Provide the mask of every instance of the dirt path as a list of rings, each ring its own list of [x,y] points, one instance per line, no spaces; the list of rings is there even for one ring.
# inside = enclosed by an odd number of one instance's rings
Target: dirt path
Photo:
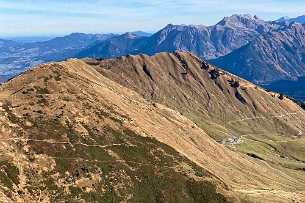
[[[10,138],[6,139],[2,139],[1,141],[18,141],[29,142],[29,141],[36,142],[43,142],[51,144],[63,144],[76,145],[80,145],[88,147],[95,147],[106,148],[116,146],[120,146],[135,147],[135,145],[130,145],[123,143],[114,144],[106,145],[88,144],[77,142],[79,143],[63,142],[59,142],[52,140],[44,140],[34,139],[16,138]]]
[[[283,118],[288,117],[292,115],[297,115],[300,111],[300,110],[296,112],[293,112],[277,116],[267,117],[262,116],[260,117],[249,117],[241,119],[230,121],[227,123],[229,124],[233,123],[246,121],[251,120],[261,119],[265,119],[269,120],[273,118]]]

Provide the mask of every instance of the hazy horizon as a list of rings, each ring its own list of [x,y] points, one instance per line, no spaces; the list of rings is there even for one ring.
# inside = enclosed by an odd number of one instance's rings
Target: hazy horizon
[[[0,22],[2,26],[0,33],[0,37],[33,37],[62,36],[73,32],[90,33],[123,33],[127,31],[132,31],[139,30],[147,32],[154,32],[170,23],[175,24],[193,24],[212,25],[216,23],[226,16],[230,16],[233,14],[247,14],[256,15],[265,20],[274,20],[284,16],[294,17],[300,16],[305,9],[305,5],[304,1],[296,0],[291,1],[283,0],[271,0],[267,1],[259,0],[247,0],[242,2],[235,0],[217,0],[212,2],[208,1],[191,0],[187,2],[180,0],[173,1],[173,0],[166,1],[152,0],[148,2],[139,0],[131,0],[122,2],[117,0],[108,1],[100,0],[82,0],[78,1],[66,0],[31,0],[15,0],[14,2],[5,0],[0,0]]]

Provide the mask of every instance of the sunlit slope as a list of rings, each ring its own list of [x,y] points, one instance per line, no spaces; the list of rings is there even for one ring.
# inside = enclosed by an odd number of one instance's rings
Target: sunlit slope
[[[226,124],[221,120],[205,132],[206,123],[213,123],[219,118],[214,116],[217,111],[216,106],[209,114],[203,111],[200,115],[199,100],[189,98],[181,101],[153,100],[141,92],[137,93],[100,74],[97,67],[93,67],[79,60],[73,59],[66,62],[43,65],[33,69],[2,86],[1,97],[1,137],[3,144],[1,148],[1,190],[3,198],[15,201],[35,201],[42,200],[46,202],[83,200],[89,202],[97,201],[162,202],[174,201],[183,202],[216,202],[233,201],[269,201],[274,200],[287,202],[291,199],[300,200],[305,187],[303,181],[287,174],[263,161],[232,150],[212,139],[209,134],[219,127],[219,131],[231,127],[224,137],[237,130],[237,125],[229,122],[241,119],[242,111],[234,108],[241,100],[233,101],[229,110],[237,114],[227,116],[232,119]],[[279,109],[300,110],[295,104],[284,98]],[[302,128],[302,121],[288,123],[287,132],[294,132],[295,128]],[[199,59],[187,53],[181,53],[194,58],[193,67],[198,59],[198,73],[210,76],[209,72],[200,68]],[[209,121],[196,125],[189,114]],[[182,84],[180,91],[174,90],[169,83],[163,91],[185,92]],[[208,77],[202,83],[206,82],[213,88],[216,82]],[[266,122],[265,128],[276,125],[272,120]],[[209,94],[219,95],[218,91],[206,89]],[[241,130],[248,128],[251,122],[247,120]],[[222,74],[219,78],[221,84],[227,82]],[[142,69],[145,74],[148,78],[154,78],[153,73],[148,74]],[[126,68],[131,64],[126,62],[119,66]],[[259,90],[261,95],[273,94]],[[117,64],[109,64],[109,71]],[[261,123],[254,123],[252,128],[258,127]],[[300,117],[304,112],[291,115]],[[133,81],[131,77],[125,77],[126,81]],[[173,54],[168,54],[173,57],[172,63],[176,61]],[[222,101],[218,99],[217,106],[221,105]],[[269,115],[266,110],[260,114]],[[186,111],[181,111],[186,103]],[[190,87],[196,84],[194,80]],[[151,65],[146,63],[147,69]],[[183,76],[188,77],[190,72]],[[166,79],[160,82],[166,83]]]

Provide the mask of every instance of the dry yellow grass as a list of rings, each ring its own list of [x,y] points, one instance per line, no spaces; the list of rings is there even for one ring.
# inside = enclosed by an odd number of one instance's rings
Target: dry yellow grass
[[[71,70],[93,82],[92,89],[96,91],[100,96],[109,101],[119,108],[119,111],[133,119],[132,125],[127,123],[128,127],[134,129],[141,134],[155,137],[161,141],[173,147],[196,163],[207,169],[233,188],[238,190],[247,188],[250,194],[252,190],[265,189],[256,194],[262,197],[264,193],[269,197],[269,190],[279,191],[275,195],[280,193],[280,191],[293,190],[297,187],[302,191],[305,185],[282,173],[282,172],[267,166],[264,162],[256,161],[241,154],[233,152],[211,139],[205,132],[179,113],[159,104],[155,107],[134,92],[119,85],[102,76],[92,68],[76,60],[71,60],[61,65],[67,66],[69,70]]]
[[[184,105],[187,112],[201,112],[197,118],[201,116],[228,130],[229,135],[249,128],[249,131],[262,124],[259,128],[267,132],[287,127],[287,132],[295,133],[298,129],[304,129],[305,115],[296,104],[287,99],[280,101],[276,98],[272,97],[272,93],[268,93],[245,82],[240,84],[247,86],[248,94],[243,93],[249,104],[245,106],[232,95],[233,88],[229,87],[227,81],[231,76],[222,76],[219,81],[220,90],[215,88],[217,84],[209,78],[209,74],[200,69],[200,60],[187,53],[182,53],[189,67],[193,67],[192,72],[193,78],[188,78],[188,83],[179,79],[177,87],[170,79],[161,77],[157,80],[154,75],[163,70],[157,63],[146,66],[155,65],[155,72],[151,72],[153,78],[164,85],[163,90],[151,81],[147,81],[147,77],[140,80],[134,80],[133,72],[128,69],[130,64],[135,64],[134,68],[143,68],[142,60],[147,59],[147,56],[123,58],[107,62],[110,67],[119,68],[123,75],[119,75],[115,70],[112,74],[109,70],[101,70],[97,67],[93,67],[80,60],[73,59],[60,63],[43,65],[5,84],[1,100],[2,104],[7,100],[12,101],[14,115],[21,117],[25,113],[24,106],[32,110],[41,108],[36,102],[38,98],[33,98],[26,96],[21,92],[36,86],[47,88],[49,92],[47,100],[50,106],[42,109],[46,115],[55,116],[64,104],[66,109],[63,115],[63,119],[75,123],[75,129],[85,137],[89,135],[87,130],[77,123],[93,123],[97,129],[106,123],[114,128],[120,128],[109,121],[98,121],[92,111],[83,108],[84,103],[89,102],[93,106],[98,106],[104,109],[111,107],[110,115],[117,119],[122,121],[122,126],[132,130],[143,136],[153,137],[175,149],[192,161],[210,172],[219,179],[219,190],[225,193],[236,201],[271,202],[289,202],[293,200],[303,202],[305,197],[305,184],[297,179],[271,166],[267,163],[250,157],[230,149],[214,141],[208,133],[178,111]],[[18,166],[19,170],[26,166],[31,167],[22,152],[15,150],[7,153],[8,148],[17,149],[14,143],[9,138],[19,139],[19,135],[9,129],[16,128],[5,114],[0,122],[2,129],[1,139],[4,147],[0,148],[0,152],[11,158],[20,157],[14,161]],[[163,53],[152,58],[171,68],[169,72],[179,78],[177,59],[172,55]],[[61,76],[60,80],[46,80],[44,79],[54,71]],[[204,90],[211,96],[209,100],[199,92]],[[48,201],[48,194],[43,192],[44,201]],[[41,171],[45,170],[43,166],[38,166],[36,170]],[[79,96],[83,99],[76,100],[72,93]],[[65,98],[65,102],[57,100],[58,97]],[[51,164],[53,157],[46,157]],[[268,120],[259,121],[261,117],[268,118]],[[298,112],[298,114],[286,115],[293,112]],[[201,106],[205,106],[207,110],[203,111]],[[31,198],[29,193],[24,198]],[[50,140],[50,143],[55,142],[59,140]],[[155,95],[151,95],[151,91],[155,91]],[[143,74],[139,69],[137,74]],[[116,83],[121,78],[121,84]],[[12,91],[9,95],[6,90]],[[257,110],[253,108],[254,102]],[[204,75],[197,78],[196,75]],[[27,183],[21,181],[21,185]],[[228,89],[230,93],[225,93]],[[276,118],[276,122],[271,119]],[[108,77],[103,76],[101,72]],[[146,82],[149,86],[145,86]]]

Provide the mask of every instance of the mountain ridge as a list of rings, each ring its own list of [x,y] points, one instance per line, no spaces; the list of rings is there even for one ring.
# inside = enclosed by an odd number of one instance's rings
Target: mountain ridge
[[[220,67],[227,67],[227,70],[246,79],[259,84],[267,84],[277,80],[290,79],[295,79],[305,74],[304,51],[305,44],[304,40],[305,26],[298,23],[290,23],[290,24],[278,30],[269,32],[260,36],[241,48],[223,57],[209,61]]]
[[[286,22],[290,23],[293,22],[297,22],[303,24],[305,23],[305,15],[301,15],[303,16],[299,16],[294,18],[290,18],[287,16],[281,18],[275,21],[278,22]]]
[[[229,113],[230,122],[236,121],[241,126],[240,133],[248,131],[253,133],[253,128],[258,124],[270,128],[268,132],[274,132],[283,125],[288,128],[283,134],[298,133],[297,129],[305,129],[303,120],[305,111],[287,98],[280,99],[254,85],[210,65],[188,52],[159,53],[151,57],[144,55],[120,57],[116,59],[104,60],[87,59],[81,60],[73,59],[59,63],[49,63],[30,70],[2,86],[0,93],[2,118],[0,122],[3,126],[1,137],[5,144],[0,150],[5,153],[3,168],[17,167],[22,178],[6,183],[10,190],[1,190],[8,199],[15,198],[22,200],[34,201],[41,197],[47,201],[61,200],[74,201],[80,200],[95,201],[111,196],[117,200],[141,201],[139,194],[146,194],[144,188],[159,196],[160,201],[169,201],[173,191],[151,182],[155,179],[167,185],[176,178],[175,184],[181,187],[183,191],[174,185],[169,185],[181,194],[182,202],[205,202],[199,196],[210,201],[223,202],[227,201],[226,197],[237,202],[250,201],[277,201],[287,202],[291,199],[302,201],[305,197],[302,192],[303,182],[301,171],[287,167],[287,175],[278,163],[277,152],[269,150],[266,155],[261,151],[236,151],[221,143],[214,141],[218,137],[203,129],[212,124],[213,120],[207,125],[194,121],[186,111],[182,111],[178,108],[194,109],[194,115],[203,115],[207,118],[213,116],[222,117]],[[221,125],[213,125],[213,131],[222,131],[224,124],[228,131],[224,139],[237,134],[236,124],[221,121]],[[257,110],[257,119],[240,121],[250,114],[252,98]],[[294,111],[299,113],[260,121],[260,116],[275,116]],[[285,151],[291,164],[296,162],[301,166],[289,153]],[[156,83],[166,77],[171,78],[168,84]],[[217,185],[217,190],[209,189],[211,183]],[[251,142],[252,137],[243,138],[245,143]],[[219,111],[224,103],[227,107],[224,112]],[[154,171],[153,164],[160,166],[159,171]],[[240,109],[235,115],[231,112],[236,108]],[[270,110],[278,104],[277,112]],[[187,178],[181,178],[180,173],[185,173]],[[232,107],[228,106],[226,101],[231,101]],[[175,150],[181,153],[186,159],[177,154]],[[11,196],[6,196],[8,191],[12,191]],[[202,195],[196,196],[188,195],[198,193]],[[42,187],[43,183],[47,183],[47,188]],[[105,164],[105,159],[113,164]],[[15,149],[8,153],[7,148]],[[156,188],[162,187],[163,193]],[[31,173],[36,169],[40,173]],[[155,173],[163,178],[159,180]],[[205,114],[200,114],[199,107]],[[54,196],[50,191],[57,191]],[[190,162],[197,163],[198,168]],[[184,185],[188,180],[189,187]],[[247,99],[245,104],[241,98]],[[0,178],[8,176],[0,174]],[[25,180],[31,184],[25,185]],[[269,144],[275,147],[274,142]]]
[[[104,50],[108,48],[108,44],[114,43],[110,38],[107,43],[101,43],[92,47],[77,55],[77,58],[86,57],[91,57],[96,56],[102,58],[113,58],[130,54],[138,54],[142,53],[150,55],[160,52],[166,51],[170,52],[177,51],[190,51],[202,58],[209,59],[221,56],[229,53],[234,50],[239,48],[260,34],[274,28],[274,25],[259,19],[258,17],[253,17],[249,15],[234,15],[224,19],[213,26],[195,25],[177,25],[169,24],[151,36],[140,40],[136,40],[131,43],[131,47],[125,48],[124,45],[117,44],[112,49],[114,50],[98,51],[99,50]],[[108,52],[112,53],[111,57]],[[97,50],[96,46],[100,48]]]

